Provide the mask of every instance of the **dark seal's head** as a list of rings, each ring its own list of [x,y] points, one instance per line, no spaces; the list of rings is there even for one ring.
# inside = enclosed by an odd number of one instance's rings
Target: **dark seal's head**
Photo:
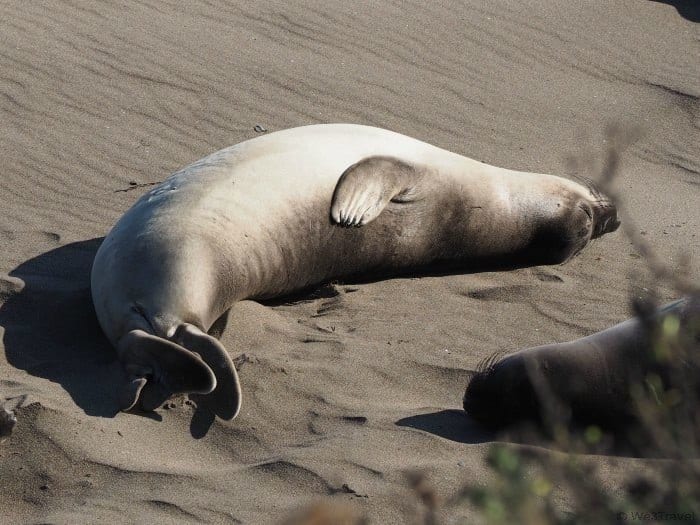
[[[468,383],[463,400],[464,410],[474,419],[485,426],[493,429],[502,427],[526,420],[537,420],[540,416],[540,411],[537,394],[530,379],[523,356],[519,354],[510,355],[501,360],[499,354],[495,354],[480,364]]]

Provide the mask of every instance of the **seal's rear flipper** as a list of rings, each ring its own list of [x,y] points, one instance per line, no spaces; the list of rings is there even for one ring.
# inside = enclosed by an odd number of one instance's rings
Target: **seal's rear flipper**
[[[118,355],[129,377],[119,396],[120,407],[123,411],[131,409],[141,397],[143,410],[153,410],[175,393],[199,393],[204,394],[214,391],[217,383],[215,375],[206,363],[196,354],[171,341],[149,334],[141,330],[132,330],[118,342]]]
[[[380,214],[390,201],[397,202],[409,202],[417,199],[416,186],[423,171],[394,157],[374,156],[366,158],[347,168],[340,178],[335,189],[331,206],[331,221],[342,226],[362,226],[372,221]]]
[[[233,419],[239,413],[241,402],[241,389],[239,379],[234,365],[229,355],[223,346],[218,340],[191,324],[184,324],[179,326],[173,339],[186,348],[199,354],[215,374],[217,382],[216,390],[201,400],[219,417],[228,420]]]
[[[130,410],[135,406],[139,399],[141,392],[147,381],[145,377],[140,377],[130,376],[128,380],[121,389],[118,397],[119,407],[121,411],[126,411]]]

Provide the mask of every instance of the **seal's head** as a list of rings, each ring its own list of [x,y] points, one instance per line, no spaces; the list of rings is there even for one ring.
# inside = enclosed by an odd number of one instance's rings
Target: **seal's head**
[[[540,415],[538,400],[529,376],[522,356],[515,354],[499,360],[501,354],[497,353],[480,363],[468,382],[463,401],[464,410],[472,417],[485,426],[491,428],[499,428],[526,419],[538,419]]]
[[[582,184],[567,181],[561,183],[547,196],[535,201],[534,209],[529,212],[538,215],[528,249],[533,255],[533,259],[545,264],[556,264],[565,262],[579,253],[591,240],[616,230],[620,224],[614,202],[600,191],[595,185],[588,181]]]

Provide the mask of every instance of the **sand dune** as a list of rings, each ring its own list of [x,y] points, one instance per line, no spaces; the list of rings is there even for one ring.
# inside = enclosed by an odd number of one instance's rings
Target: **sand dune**
[[[624,1],[370,2],[102,2],[77,0],[62,2],[5,1],[0,4],[0,356],[0,398],[28,394],[28,405],[18,410],[18,427],[0,446],[0,515],[5,523],[51,522],[264,523],[283,519],[302,505],[325,497],[347,503],[376,523],[413,522],[420,516],[406,475],[418,469],[445,501],[465,483],[488,480],[483,454],[494,438],[458,412],[468,372],[490,353],[579,337],[628,318],[628,297],[633,285],[654,285],[643,263],[622,233],[604,236],[567,265],[503,272],[335,284],[291,301],[236,304],[221,340],[238,363],[244,391],[243,413],[233,422],[214,421],[181,398],[150,416],[116,413],[114,382],[119,366],[95,319],[89,294],[89,267],[102,236],[146,188],[178,168],[213,151],[255,136],[255,124],[271,131],[317,122],[354,122],[385,127],[495,165],[567,175],[591,175],[609,122],[639,128],[642,136],[625,153],[619,181],[628,213],[644,236],[674,266],[690,255],[689,273],[700,277],[700,88],[698,11],[687,2]],[[626,470],[645,465],[638,459],[593,458],[615,492]],[[463,504],[443,509],[441,516],[447,523],[478,520],[470,506]],[[659,294],[666,300],[674,293],[662,282]]]

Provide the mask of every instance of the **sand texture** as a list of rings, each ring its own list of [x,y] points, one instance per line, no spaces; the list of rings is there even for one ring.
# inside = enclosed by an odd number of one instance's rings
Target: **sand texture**
[[[347,504],[376,523],[415,523],[422,515],[406,477],[422,471],[442,502],[450,500],[464,483],[486,483],[490,477],[483,456],[494,438],[459,410],[468,372],[491,353],[580,337],[629,318],[629,295],[634,286],[658,286],[662,300],[675,296],[670,286],[653,280],[622,231],[600,238],[567,265],[513,271],[337,284],[321,288],[292,302],[242,302],[234,306],[222,341],[238,364],[244,393],[242,413],[234,422],[208,421],[180,398],[151,416],[117,413],[114,377],[120,365],[96,322],[89,291],[89,268],[101,238],[141,194],[179,168],[218,149],[256,136],[256,124],[270,131],[313,123],[348,122],[385,127],[497,166],[565,175],[594,175],[608,123],[641,129],[641,138],[625,152],[618,182],[629,219],[665,260],[700,278],[700,27],[693,3],[634,0],[539,1],[529,0],[407,2],[144,0],[131,2],[3,0],[0,4],[0,399],[28,394],[14,433],[0,444],[0,521],[4,523],[275,523],[305,504],[325,497]],[[601,468],[611,492],[617,490],[624,471],[645,466],[645,459],[603,456],[588,459]],[[474,509],[466,503],[443,507],[439,516],[446,524],[479,521]]]

